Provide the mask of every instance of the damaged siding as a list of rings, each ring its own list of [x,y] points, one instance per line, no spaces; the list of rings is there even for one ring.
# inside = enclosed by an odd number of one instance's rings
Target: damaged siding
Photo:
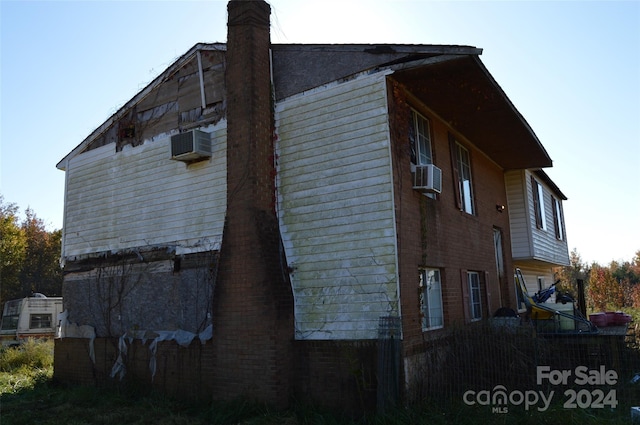
[[[188,53],[125,105],[83,142],[75,151],[84,152],[114,143],[116,151],[121,151],[126,145],[138,146],[160,135],[178,130],[182,131],[214,124],[225,117],[224,83],[225,65],[224,53],[217,46],[197,45]],[[76,152],[72,152],[70,156],[75,156]],[[64,159],[59,166],[64,164]]]
[[[301,339],[371,339],[377,337],[379,317],[398,313],[396,238],[394,216],[385,75],[377,74],[323,87],[283,101],[276,106],[276,126],[278,133],[278,204],[283,241],[290,267],[295,303],[296,338]]]
[[[226,206],[226,122],[222,121],[215,126],[203,129],[212,133],[212,156],[210,160],[187,166],[181,162],[170,160],[170,136],[159,137],[154,141],[115,153],[113,144],[88,151],[71,159],[67,166],[67,177],[63,258],[67,260],[94,254],[146,247],[162,247],[175,248],[177,254],[218,249],[221,240]]]
[[[178,330],[196,333],[203,331],[211,322],[211,301],[214,287],[213,276],[211,270],[215,263],[215,254],[208,253],[194,256],[183,263],[179,273],[175,272],[174,262],[170,260],[135,262],[123,260],[105,264],[88,271],[70,273],[65,278],[64,297],[68,320],[72,323],[91,326],[99,337],[112,336],[120,336],[129,331],[154,332],[161,331]]]

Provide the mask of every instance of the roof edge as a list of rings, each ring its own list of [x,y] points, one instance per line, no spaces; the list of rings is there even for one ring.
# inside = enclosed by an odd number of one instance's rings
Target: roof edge
[[[67,161],[82,152],[87,145],[105,131],[126,112],[126,111],[145,97],[154,89],[170,77],[190,60],[199,51],[226,51],[226,43],[197,43],[185,53],[179,57],[164,71],[149,83],[132,98],[123,105],[105,121],[85,138],[82,142],[66,155],[56,164],[56,168],[65,171]]]
[[[552,159],[536,134],[533,129],[513,103],[478,56],[475,56],[474,59],[481,70],[500,94],[505,102],[524,127],[525,127],[537,144],[539,149],[543,153],[547,160],[547,164],[541,164],[542,167],[546,166],[551,167],[552,165]]]
[[[545,171],[541,169],[538,169],[531,171],[536,175],[559,196],[563,201],[568,199]]]
[[[364,52],[374,54],[387,54],[392,53],[409,54],[445,54],[468,55],[478,55],[482,54],[483,49],[472,46],[458,45],[434,45],[412,44],[387,44],[383,43],[363,44],[306,44],[302,43],[296,44],[282,44],[274,43],[271,45],[273,50],[286,51],[286,50],[293,51],[305,50],[310,51],[347,52]]]

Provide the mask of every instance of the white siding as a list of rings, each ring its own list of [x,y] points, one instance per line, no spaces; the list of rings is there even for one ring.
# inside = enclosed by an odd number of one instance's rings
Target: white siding
[[[170,160],[170,136],[159,137],[140,146],[117,152],[113,143],[79,155],[71,159],[66,169],[67,177],[66,190],[63,258],[70,258],[104,252],[110,252],[145,247],[175,247],[177,253],[195,252],[218,248],[221,240],[226,208],[226,123],[222,122],[206,131],[213,132],[212,137],[213,154],[211,160],[193,164],[188,166],[182,162]]]
[[[377,337],[379,317],[398,313],[396,241],[387,109],[385,76],[378,74],[328,86],[282,101],[276,107],[276,126],[278,134],[278,205],[281,229],[288,261],[293,268],[292,282],[295,301],[296,337],[300,339],[371,339]]]
[[[543,278],[544,282],[542,290],[551,286],[554,282],[554,275],[552,267],[548,266],[546,267],[540,263],[537,267],[525,264],[521,265],[513,264],[520,269],[524,278],[529,295],[533,295],[539,291],[538,278]],[[555,301],[555,296],[550,300]]]
[[[529,202],[526,197],[527,193],[527,189],[524,179],[524,170],[505,172],[505,181],[507,193],[509,218],[510,222],[511,244],[513,258],[531,258],[532,254],[531,245],[531,216],[528,208]],[[533,225],[535,228],[535,219]]]
[[[534,177],[543,186],[544,210],[546,229],[537,229],[534,208],[534,192],[531,182],[531,172],[527,170],[505,172],[505,178],[509,208],[512,243],[512,253],[514,260],[536,260],[557,265],[568,265],[569,260],[565,229],[563,225],[563,240],[558,240],[555,235],[552,192],[540,178]]]

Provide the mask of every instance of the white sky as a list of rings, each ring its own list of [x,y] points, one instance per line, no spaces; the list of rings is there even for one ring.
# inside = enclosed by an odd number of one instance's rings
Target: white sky
[[[577,249],[584,261],[605,264],[612,260],[631,260],[640,245],[640,1],[476,1],[272,0],[272,43],[389,43],[470,45],[484,49],[481,59],[541,140],[555,164],[547,172],[569,199],[564,204],[569,247]],[[1,32],[0,191],[6,202],[16,203],[23,212],[28,206],[53,229],[63,227],[64,173],[55,168],[56,163],[164,69],[197,42],[226,42],[226,1],[0,1]]]

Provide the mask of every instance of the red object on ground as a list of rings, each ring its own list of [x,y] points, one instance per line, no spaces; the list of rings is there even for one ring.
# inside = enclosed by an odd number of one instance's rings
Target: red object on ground
[[[604,327],[608,326],[607,314],[603,312],[598,312],[600,313],[594,313],[589,315],[589,319],[595,326],[600,327]]]

